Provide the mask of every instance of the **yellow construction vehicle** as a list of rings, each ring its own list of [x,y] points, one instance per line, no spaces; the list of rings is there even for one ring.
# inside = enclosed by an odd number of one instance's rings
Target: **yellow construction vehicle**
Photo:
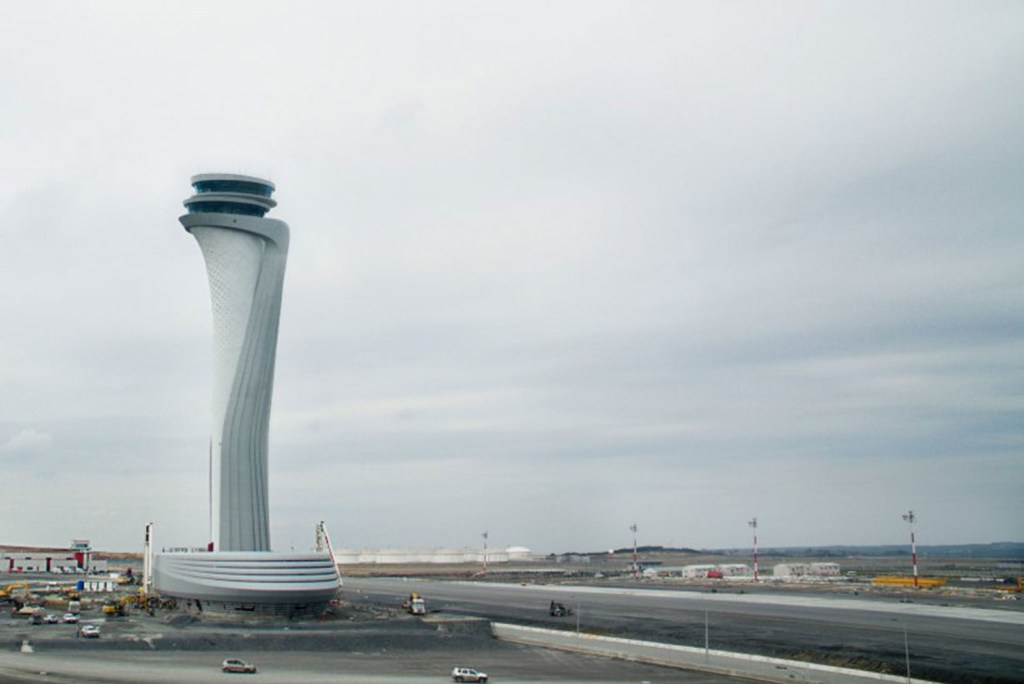
[[[28,590],[30,586],[28,582],[15,582],[0,588],[0,600],[9,600],[13,598],[18,589],[22,589],[21,595],[29,594]]]
[[[147,594],[144,587],[140,587],[135,595],[129,597],[131,606],[148,612],[152,614],[159,608],[165,607],[158,596],[153,594]]]
[[[139,588],[137,593],[105,600],[103,605],[102,610],[105,615],[116,616],[122,616],[126,615],[133,609],[139,609],[151,612],[155,611],[158,607],[162,607],[160,600],[157,596],[146,595],[144,588]]]
[[[116,599],[107,599],[102,606],[102,611],[104,615],[113,616],[125,616],[129,613],[129,609],[137,605],[137,598],[134,596],[127,596]]]

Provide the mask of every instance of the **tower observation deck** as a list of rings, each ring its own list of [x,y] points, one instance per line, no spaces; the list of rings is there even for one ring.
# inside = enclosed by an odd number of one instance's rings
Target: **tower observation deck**
[[[224,213],[262,217],[278,203],[270,197],[277,188],[272,182],[254,177],[234,174],[199,174],[192,177],[191,182],[196,194],[184,201],[188,213]]]

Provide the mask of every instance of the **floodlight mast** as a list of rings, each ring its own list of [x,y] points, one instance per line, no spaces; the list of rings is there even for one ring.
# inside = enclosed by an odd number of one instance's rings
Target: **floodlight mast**
[[[153,591],[153,547],[154,539],[153,534],[154,526],[154,522],[148,522],[145,527],[144,543],[143,566],[143,574],[142,593],[147,596],[151,595]]]
[[[318,553],[328,553],[332,561],[337,562],[334,554],[332,545],[326,525],[325,521],[319,521],[315,527],[315,551]]]
[[[638,578],[640,574],[639,571],[637,548],[637,539],[636,537],[638,528],[636,522],[630,526],[630,529],[633,533],[633,545],[632,566],[634,578]]]
[[[758,551],[757,528],[758,525],[756,516],[747,524],[753,529],[753,565],[754,581],[757,582],[759,578],[758,565]]]
[[[910,531],[912,557],[913,575],[914,588],[919,588],[918,570],[916,548],[916,542],[914,528],[914,524],[916,521],[916,516],[911,509],[907,513],[902,515],[902,519],[908,523]]]

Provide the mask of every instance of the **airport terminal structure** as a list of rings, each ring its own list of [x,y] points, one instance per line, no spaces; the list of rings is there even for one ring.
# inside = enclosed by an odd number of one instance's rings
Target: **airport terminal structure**
[[[226,608],[262,606],[297,609],[326,603],[336,597],[341,580],[329,546],[323,554],[272,553],[269,536],[268,487],[268,434],[283,283],[289,240],[289,227],[282,221],[264,217],[277,203],[271,196],[276,188],[270,181],[245,175],[211,173],[192,176],[193,195],[183,202],[188,212],[178,220],[198,242],[206,263],[213,310],[213,371],[212,430],[209,448],[211,539],[206,551],[162,553],[152,556],[153,587],[164,595]]]

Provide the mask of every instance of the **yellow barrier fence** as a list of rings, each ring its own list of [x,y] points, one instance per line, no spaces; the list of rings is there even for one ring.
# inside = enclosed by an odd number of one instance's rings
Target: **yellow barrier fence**
[[[914,577],[894,576],[874,577],[872,584],[876,585],[889,586],[915,587]],[[920,588],[935,588],[944,586],[947,582],[946,579],[936,578],[929,578],[919,577],[916,584]]]

